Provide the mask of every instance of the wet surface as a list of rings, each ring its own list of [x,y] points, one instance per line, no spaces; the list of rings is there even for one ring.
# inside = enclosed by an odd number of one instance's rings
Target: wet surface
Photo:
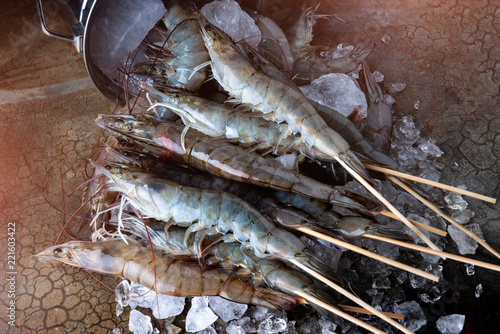
[[[89,85],[82,57],[70,44],[44,36],[40,30],[34,2],[30,0],[4,1],[0,4],[0,140],[0,216],[1,299],[0,333],[105,333],[116,327],[127,328],[127,315],[114,316],[114,294],[104,288],[85,272],[37,262],[32,255],[53,244],[61,230],[61,208],[69,192],[83,181],[83,165],[97,139],[98,131],[92,122],[98,114],[111,112],[114,106]],[[322,3],[319,12],[333,12],[348,20],[357,31],[344,24],[320,23],[316,37],[318,43],[332,45],[336,42],[357,43],[363,35],[371,35],[378,45],[368,59],[372,68],[385,74],[385,83],[407,83],[406,89],[395,95],[397,117],[412,114],[427,137],[434,138],[444,154],[439,161],[445,164],[441,181],[454,186],[465,185],[467,189],[500,199],[500,113],[498,109],[500,77],[500,10],[495,1],[432,1],[359,0]],[[485,331],[492,334],[497,326],[494,321],[500,311],[494,307],[494,298],[500,294],[499,274],[477,268],[475,276],[466,276],[464,265],[445,264],[445,278],[455,283],[464,296],[473,295],[476,284],[483,283],[484,293],[472,309],[476,314],[479,306]],[[466,198],[475,216],[471,221],[480,224],[487,242],[496,249],[500,249],[500,206]],[[7,243],[8,222],[15,222],[15,267],[9,270]],[[65,212],[72,213],[80,205],[77,197],[71,197],[65,207]],[[475,258],[496,263],[495,259],[479,247]],[[15,300],[15,326],[10,326],[7,307]],[[14,298],[9,297],[11,286],[5,279],[15,276]],[[324,29],[334,30],[335,38],[324,33]],[[386,44],[380,40],[386,34],[392,40]],[[449,252],[458,253],[450,240]],[[417,111],[413,106],[418,100],[421,106]],[[114,287],[113,280],[103,279]]]

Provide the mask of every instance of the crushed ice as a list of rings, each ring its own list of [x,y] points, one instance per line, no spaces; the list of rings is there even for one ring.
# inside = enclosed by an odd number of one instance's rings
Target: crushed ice
[[[455,314],[444,316],[437,320],[436,326],[440,333],[445,334],[460,334],[463,329],[465,321],[465,315]]]
[[[236,42],[242,41],[257,46],[261,40],[261,33],[254,20],[244,11],[241,8],[237,2],[233,0],[222,0],[220,1],[214,1],[205,5],[201,8],[201,12],[209,22],[226,32]]]
[[[359,108],[360,112],[365,116],[367,115],[367,104],[365,95],[357,85],[354,80],[344,74],[330,73],[321,76],[313,81],[310,85],[299,87],[306,97],[318,103],[332,108],[347,117],[352,112],[354,108]]]
[[[193,297],[191,301],[191,307],[187,314],[186,319],[186,323],[185,327],[186,331],[191,332],[197,332],[202,330],[206,328],[212,324],[216,321],[218,317],[214,313],[208,306],[208,297]]]

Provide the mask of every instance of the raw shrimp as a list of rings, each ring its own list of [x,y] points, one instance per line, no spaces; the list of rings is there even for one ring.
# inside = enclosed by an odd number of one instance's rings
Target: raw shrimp
[[[209,240],[198,240],[198,236],[191,234],[186,242],[186,229],[175,227],[168,228],[168,238],[163,229],[156,229],[148,223],[146,226],[142,221],[136,219],[127,221],[125,228],[129,230],[143,241],[147,242],[147,232],[152,238],[153,247],[173,256],[185,256],[189,254],[195,258],[202,259],[203,263],[210,266],[216,265],[227,270],[238,270],[238,273],[249,272],[255,283],[266,284],[271,288],[294,296],[296,290],[302,291],[307,294],[335,307],[337,302],[335,298],[336,294],[334,290],[312,279],[298,271],[287,266],[279,260],[263,259],[257,257],[248,249],[242,250],[241,245],[235,242],[221,242]],[[338,316],[312,303],[312,307],[342,327],[343,321]],[[203,244],[199,244],[203,241],[208,241]]]
[[[156,105],[167,107],[180,116],[184,124],[197,130],[211,137],[224,137],[237,141],[242,144],[253,144],[256,151],[265,149],[281,156],[287,150],[302,154],[314,160],[329,160],[328,156],[304,144],[295,135],[291,135],[285,123],[278,124],[257,116],[247,108],[241,107],[239,111],[233,110],[230,106],[221,104],[198,96],[172,92],[161,92],[146,83],[141,86],[159,101]]]
[[[376,223],[371,219],[360,217],[342,217],[337,213],[329,208],[325,203],[296,194],[281,191],[274,194],[277,200],[284,204],[290,205],[304,211],[317,221],[323,224],[334,222],[335,230],[339,235],[348,239],[352,239],[362,237],[366,234],[381,236],[408,242],[414,242],[413,238],[401,230],[389,227]]]
[[[319,217],[319,219],[315,219],[305,212],[289,206],[280,205],[273,199],[268,197],[270,194],[241,183],[204,174],[192,172],[179,168],[173,168],[169,165],[163,166],[157,160],[143,155],[134,159],[129,151],[128,158],[115,151],[112,155],[118,163],[136,164],[154,173],[185,186],[223,191],[229,192],[245,200],[254,206],[271,219],[283,227],[294,229],[298,227],[303,227],[334,237],[341,236],[345,238],[349,238],[360,237],[361,235],[358,231],[362,228],[368,233],[380,226],[370,219],[356,216],[348,216],[344,217],[334,212],[327,211],[326,208],[322,210],[317,210],[315,217]],[[397,236],[397,240],[401,240],[401,234],[405,236],[404,240],[408,240],[409,237],[402,232],[396,230],[399,234],[393,233],[393,236]]]
[[[133,115],[100,115],[96,121],[99,126],[135,140],[138,144],[145,143],[148,150],[158,156],[167,157],[173,155],[179,162],[184,163],[217,176],[273,189],[292,191],[322,200],[338,204],[343,207],[364,210],[364,206],[349,198],[350,192],[343,187],[335,187],[327,185],[307,177],[296,171],[284,168],[272,159],[268,159],[227,142],[213,139],[189,130],[183,139],[184,132],[182,127],[171,123],[143,120]]]
[[[365,37],[350,53],[345,56],[331,59],[321,58],[314,56],[307,58],[300,58],[296,60],[293,72],[293,82],[298,85],[306,85],[311,83],[315,79],[319,78],[321,75],[329,73],[347,73],[356,69],[361,63],[373,50],[375,45],[371,37]]]
[[[257,13],[251,13],[252,17],[263,36],[260,45],[265,51],[269,52],[270,56],[274,57],[274,64],[278,65],[281,70],[288,73],[294,68],[294,59],[290,45],[286,36],[282,29],[271,19]]]
[[[151,57],[153,61],[140,64],[134,68],[134,71],[145,74],[147,73],[152,74],[156,85],[181,88],[190,91],[196,92],[205,80],[207,76],[207,68],[203,66],[210,59],[206,48],[201,37],[195,17],[190,7],[189,1],[169,0],[167,5],[168,11],[163,18],[163,22],[167,28],[166,32],[161,33],[161,29],[157,28],[156,35],[162,34],[165,39],[154,44],[147,42],[146,44],[150,49],[160,49],[152,53]],[[160,48],[165,42],[166,39],[166,47]],[[153,66],[152,71],[149,66]]]
[[[365,60],[362,65],[365,81],[365,87],[368,103],[368,111],[366,119],[366,123],[362,131],[363,135],[369,140],[371,141],[376,148],[385,153],[389,152],[391,146],[392,118],[392,114],[390,106],[385,101],[384,95],[381,89],[375,80]]]
[[[269,77],[259,72],[254,68],[226,34],[210,24],[199,14],[199,18],[204,40],[210,54],[212,71],[216,80],[237,102],[252,104],[255,110],[263,112],[269,118],[279,123],[286,122],[293,135],[298,133],[307,146],[313,147],[327,156],[333,161],[340,159],[367,180],[373,182],[365,169],[359,160],[349,148],[348,143],[336,132],[329,127],[310,104],[301,92],[279,81]]]
[[[224,234],[231,231],[237,241],[241,243],[243,247],[251,247],[259,257],[268,257],[279,258],[285,261],[295,261],[321,275],[337,279],[337,275],[323,263],[307,251],[305,245],[293,234],[283,229],[279,228],[248,203],[233,195],[225,192],[187,187],[182,186],[176,183],[136,169],[109,166],[105,168],[94,163],[109,179],[110,188],[121,192],[123,197],[135,208],[141,212],[143,216],[160,220],[180,226],[189,227],[190,232],[207,229],[209,234]]]
[[[330,59],[318,57],[318,53],[324,52],[330,48],[326,46],[311,46],[310,44],[313,38],[313,28],[317,18],[331,16],[322,14],[315,14],[316,9],[310,8],[306,8],[303,3],[295,12],[288,25],[289,27],[285,32],[290,43],[292,52],[295,59],[292,76],[295,84],[300,85],[308,84],[313,80],[324,74],[331,73],[347,73],[356,69],[359,65],[373,50],[375,45],[371,37],[366,37],[347,55],[342,57]]]
[[[286,310],[294,308],[299,302],[293,297],[280,292],[252,285],[243,278],[218,268],[201,268],[197,262],[190,262],[180,261],[170,257],[163,257],[156,251],[154,257],[151,250],[132,240],[128,240],[128,245],[120,240],[108,240],[99,242],[77,241],[71,241],[67,243],[51,247],[35,255],[40,261],[57,262],[99,273],[120,277],[128,278],[149,288],[156,289],[158,293],[175,296],[219,296],[239,303],[252,304],[269,308]]]

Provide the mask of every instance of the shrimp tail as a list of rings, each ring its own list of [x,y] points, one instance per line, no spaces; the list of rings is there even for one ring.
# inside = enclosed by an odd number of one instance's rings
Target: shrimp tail
[[[342,280],[334,270],[329,267],[325,264],[316,259],[314,255],[306,252],[301,255],[295,257],[295,260],[306,267],[331,280],[339,284],[342,284]]]
[[[357,58],[360,62],[364,59],[372,52],[376,45],[371,37],[367,36],[350,52],[350,56],[354,58]]]
[[[368,172],[365,168],[362,163],[353,151],[348,151],[338,156],[340,159],[357,173],[360,175],[368,182],[372,185],[376,185],[374,181],[370,176]]]
[[[304,292],[308,295],[324,302],[335,308],[342,310],[336,305],[338,302],[334,296],[330,294],[325,292],[319,288],[314,289],[310,287],[304,289]],[[344,327],[344,322],[342,318],[328,310],[308,300],[308,301],[313,309],[340,327]]]
[[[344,196],[352,200],[357,204],[357,208],[352,208],[356,210],[360,207],[362,211],[377,212],[384,210],[383,204],[377,200],[355,191],[350,189],[348,190],[346,189],[343,193]]]
[[[284,310],[290,310],[296,307],[300,302],[294,297],[284,293],[266,288],[258,287],[254,287],[255,292],[253,298],[252,296],[251,304],[265,307],[273,309]]]
[[[384,237],[406,242],[414,243],[414,239],[408,234],[400,230],[382,225],[376,224],[377,225],[372,225],[368,231],[367,229],[367,233],[372,235]]]

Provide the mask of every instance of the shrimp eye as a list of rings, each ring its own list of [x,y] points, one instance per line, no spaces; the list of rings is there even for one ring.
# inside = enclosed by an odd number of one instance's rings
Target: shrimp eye
[[[62,249],[60,248],[56,248],[55,250],[54,248],[53,255],[55,256],[59,255],[62,251]]]
[[[107,170],[111,170],[111,166],[110,165],[106,165],[105,167]]]

